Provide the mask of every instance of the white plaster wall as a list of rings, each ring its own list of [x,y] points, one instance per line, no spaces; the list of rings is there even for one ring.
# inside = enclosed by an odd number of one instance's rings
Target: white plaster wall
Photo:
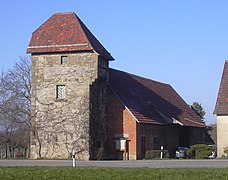
[[[224,154],[224,148],[228,147],[228,116],[217,116],[217,155],[218,157],[222,157]]]

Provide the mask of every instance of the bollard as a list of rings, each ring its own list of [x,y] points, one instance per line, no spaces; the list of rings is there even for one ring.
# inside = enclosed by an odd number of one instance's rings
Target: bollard
[[[161,156],[160,154],[162,160],[163,156],[163,146],[161,146]]]
[[[74,149],[72,153],[73,164],[72,164],[74,168],[76,166],[75,159],[75,152]]]

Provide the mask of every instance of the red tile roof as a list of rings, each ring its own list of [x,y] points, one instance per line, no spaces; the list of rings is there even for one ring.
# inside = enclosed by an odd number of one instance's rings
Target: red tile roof
[[[224,69],[223,72],[222,76],[219,90],[216,104],[214,112],[214,114],[221,115],[228,115],[228,61],[225,61]]]
[[[27,49],[27,53],[40,53],[61,52],[84,51],[95,51],[100,55],[110,60],[115,60],[111,55],[103,46],[94,36],[79,18],[75,13],[57,13],[52,16],[42,25],[33,33],[29,45]]]
[[[162,83],[141,77],[121,71],[110,69],[110,87],[123,103],[132,113],[140,123],[163,124],[173,124],[177,123],[184,126],[201,127],[205,127],[205,125],[202,121],[185,102],[171,86],[167,84]]]

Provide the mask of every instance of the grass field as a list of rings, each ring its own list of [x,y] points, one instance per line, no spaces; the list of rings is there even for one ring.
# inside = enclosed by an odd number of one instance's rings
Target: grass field
[[[10,179],[17,180],[35,179],[39,180],[44,179],[86,179],[84,180],[93,179],[100,179],[98,180],[107,179],[134,179],[138,180],[143,179],[162,179],[173,180],[171,179],[179,180],[183,180],[188,179],[197,180],[201,179],[210,180],[218,179],[224,180],[228,180],[228,169],[168,169],[155,169],[143,168],[145,169],[137,168],[87,168],[57,167],[0,167],[0,180]]]

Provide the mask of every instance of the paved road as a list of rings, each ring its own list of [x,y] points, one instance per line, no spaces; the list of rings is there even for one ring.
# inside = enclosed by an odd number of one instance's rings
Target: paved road
[[[117,167],[140,168],[144,167],[151,168],[228,168],[228,160],[216,160],[218,159],[213,160],[207,159],[209,160],[148,160],[126,161],[76,161],[76,166],[81,167]],[[0,160],[0,166],[72,166],[72,161],[70,160]]]

